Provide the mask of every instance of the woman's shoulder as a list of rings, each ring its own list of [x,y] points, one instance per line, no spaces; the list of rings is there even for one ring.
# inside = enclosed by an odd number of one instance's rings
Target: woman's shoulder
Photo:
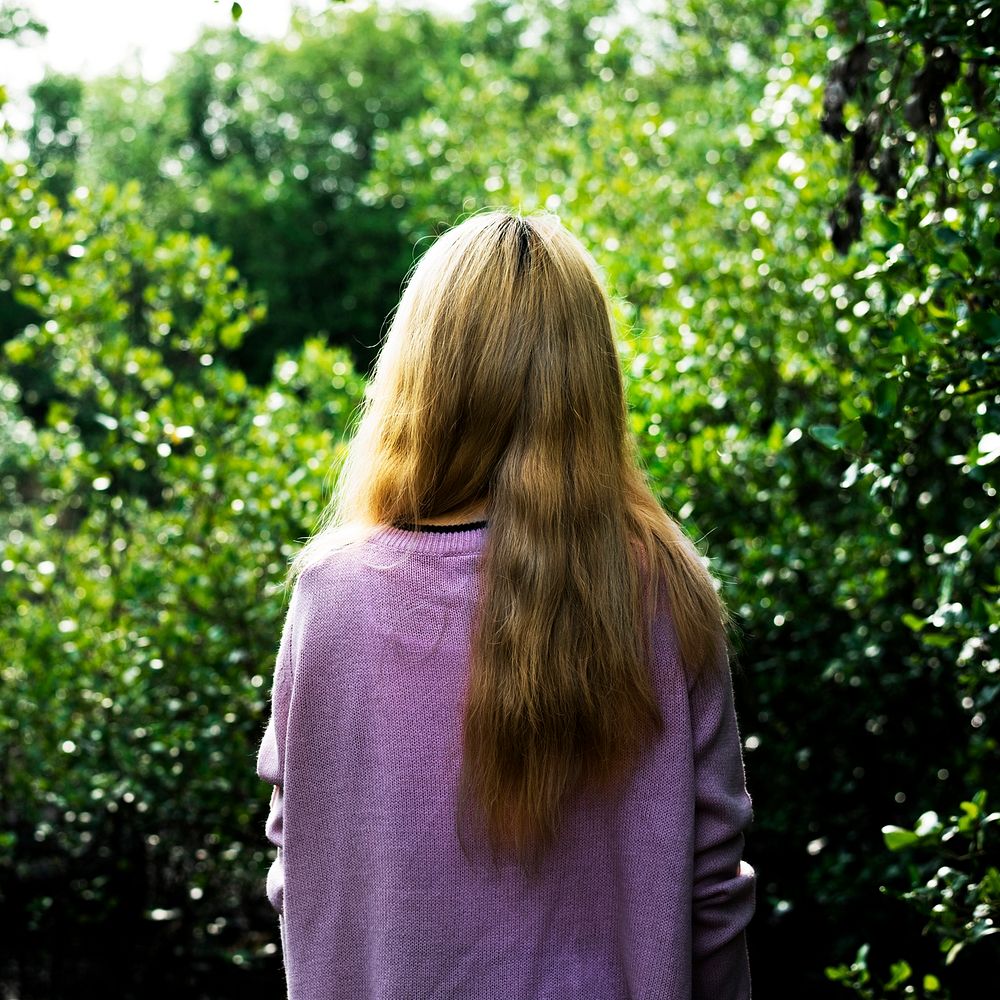
[[[363,533],[353,532],[331,536],[325,545],[314,545],[301,565],[295,579],[293,593],[301,606],[313,608],[320,606],[327,616],[339,606],[362,603],[372,600],[376,595],[414,588],[423,589],[433,585],[435,573],[453,572],[453,566],[445,561],[430,558],[418,549],[410,550],[406,544],[392,541],[402,532],[395,531],[388,543],[384,537],[390,529],[377,527]]]
[[[355,548],[332,547],[326,550],[314,552],[308,562],[301,567],[294,580],[294,593],[302,599],[310,600],[320,597],[328,600],[336,594],[345,595],[357,579],[365,564]]]

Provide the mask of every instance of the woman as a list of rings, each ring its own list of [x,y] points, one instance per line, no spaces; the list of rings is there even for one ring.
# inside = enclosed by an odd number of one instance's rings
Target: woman
[[[257,774],[275,785],[265,835],[279,848],[267,880],[267,896],[278,913],[289,1000],[479,1000],[666,1000],[746,998],[751,994],[744,930],[753,912],[755,874],[740,858],[750,816],[728,661],[727,612],[693,544],[658,505],[641,472],[629,432],[610,303],[592,257],[552,214],[476,213],[438,239],[418,261],[395,312],[331,505],[290,568],[292,595],[277,657],[271,717],[258,754]]]

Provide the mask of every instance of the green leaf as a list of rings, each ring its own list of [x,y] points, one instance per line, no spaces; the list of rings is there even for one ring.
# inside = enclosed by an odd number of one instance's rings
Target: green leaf
[[[1000,150],[996,149],[977,149],[963,157],[959,164],[963,167],[974,167],[1000,159]]]
[[[826,967],[824,971],[827,978],[834,982],[848,982],[853,976],[851,969],[846,965],[842,964],[835,967]]]
[[[232,20],[237,21],[239,20],[243,12],[241,4],[237,2],[233,2],[231,8]]]
[[[986,121],[980,121],[978,128],[978,137],[980,146],[996,148],[1000,143],[1000,130],[990,122]]]
[[[980,815],[980,808],[978,804],[970,801],[964,801],[959,804],[961,809],[969,818],[974,819]]]
[[[840,428],[837,434],[837,438],[842,442],[843,446],[849,449],[854,450],[860,449],[864,441],[865,436],[863,427],[860,419],[854,419]]]
[[[923,637],[922,640],[925,644],[938,648],[949,648],[955,644],[957,640],[953,636],[929,634]]]
[[[842,447],[842,443],[838,437],[838,429],[835,425],[821,424],[809,426],[809,432],[811,436],[825,446],[834,450],[838,450]]]
[[[4,344],[4,350],[9,360],[14,364],[24,364],[30,361],[34,355],[34,349],[29,343],[22,339],[13,339]]]
[[[971,314],[968,318],[969,326],[989,345],[994,346],[1000,343],[1000,317],[995,312],[987,311],[978,311]]]
[[[896,851],[912,845],[918,842],[920,838],[912,831],[896,826],[888,825],[882,827],[882,833],[886,845],[891,851]]]
[[[902,960],[892,964],[890,978],[885,987],[888,990],[893,990],[899,985],[907,981],[912,976],[912,969],[906,961]]]
[[[912,351],[918,349],[923,339],[922,334],[916,322],[911,315],[907,314],[899,318],[895,327],[895,336],[901,339],[906,348]]]
[[[848,421],[858,419],[859,412],[851,397],[848,396],[841,399],[839,406],[839,410],[842,417]]]
[[[895,412],[898,396],[898,384],[895,379],[886,377],[881,379],[876,385],[873,393],[876,412],[880,418],[887,418]]]

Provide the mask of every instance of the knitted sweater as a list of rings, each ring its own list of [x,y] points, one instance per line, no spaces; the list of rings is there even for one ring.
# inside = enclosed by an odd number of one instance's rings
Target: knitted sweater
[[[741,858],[744,831],[751,819],[728,665],[689,683],[679,664],[675,631],[665,610],[653,624],[652,673],[664,715],[665,729],[613,803],[581,798],[567,810],[556,847],[533,879],[514,864],[464,855],[455,832],[456,789],[461,757],[461,709],[481,553],[489,528],[482,522],[455,531],[379,527],[369,539],[310,568],[296,580],[280,641],[271,696],[271,714],[257,756],[257,775],[274,785],[264,835],[278,849],[266,879],[266,895],[277,912],[288,1000],[746,1000],[751,992],[744,930],[753,913],[756,875]]]

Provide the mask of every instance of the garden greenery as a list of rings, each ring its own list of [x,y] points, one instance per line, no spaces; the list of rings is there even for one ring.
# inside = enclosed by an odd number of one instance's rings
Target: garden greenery
[[[265,987],[252,974],[277,967],[277,928],[263,894],[267,793],[254,772],[283,612],[280,582],[289,557],[317,521],[383,327],[409,265],[441,228],[486,205],[553,210],[595,253],[613,291],[635,436],[662,502],[689,527],[741,622],[736,691],[755,819],[746,850],[761,879],[751,936],[755,989],[766,996],[793,983],[798,996],[971,996],[997,956],[998,863],[995,711],[1000,684],[996,472],[1000,450],[997,293],[1000,156],[996,15],[988,3],[687,0],[625,18],[611,0],[478,2],[466,23],[335,5],[325,14],[296,13],[288,40],[266,43],[210,31],[163,82],[51,80],[40,92],[28,156],[0,165],[0,605],[5,609],[0,721],[0,894],[13,918],[3,970],[25,996],[58,995],[127,953],[123,990],[150,996],[149,967],[165,992],[212,981],[217,996]]]

